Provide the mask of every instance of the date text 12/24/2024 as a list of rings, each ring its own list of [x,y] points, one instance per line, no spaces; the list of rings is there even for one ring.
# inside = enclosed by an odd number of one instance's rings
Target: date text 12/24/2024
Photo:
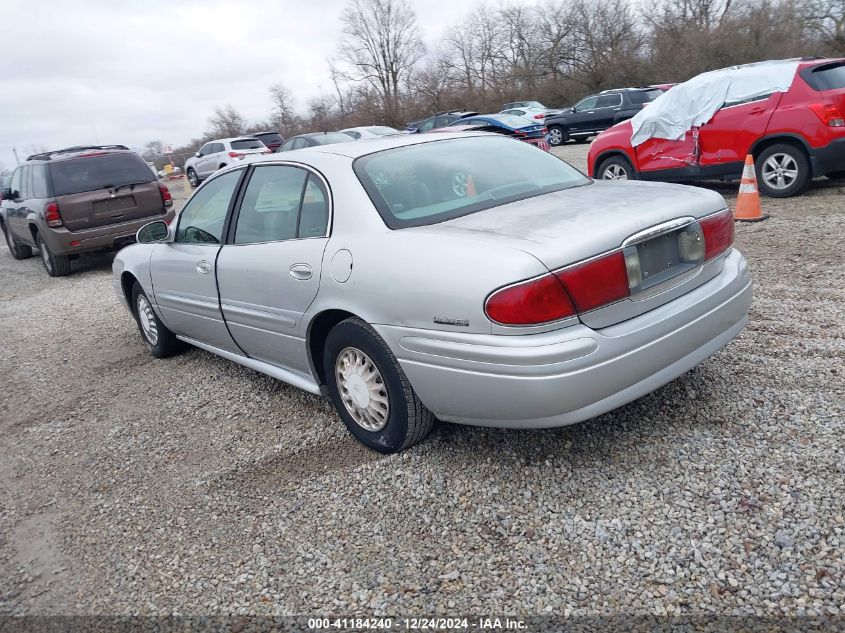
[[[314,630],[369,630],[380,631],[403,630],[440,630],[444,631],[463,630],[526,630],[526,623],[522,620],[508,617],[448,618],[427,618],[423,617],[397,618],[355,618],[337,617],[335,618],[308,618],[308,628]]]

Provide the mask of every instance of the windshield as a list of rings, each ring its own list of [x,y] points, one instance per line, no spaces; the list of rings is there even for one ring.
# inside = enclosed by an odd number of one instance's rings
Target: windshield
[[[138,155],[128,152],[123,152],[76,158],[49,163],[49,167],[53,185],[53,196],[60,196],[96,190],[150,182],[156,179],[149,167]]]
[[[322,134],[310,137],[313,142],[317,145],[325,145],[344,142],[348,142],[352,140],[350,136],[346,134],[338,132],[332,132],[328,133]]]
[[[263,149],[266,147],[263,142],[257,139],[243,139],[231,141],[231,148],[234,150],[261,149]]]
[[[353,169],[388,227],[395,229],[434,224],[519,200],[590,183],[589,179],[565,162],[528,144],[497,136],[445,140],[396,148],[360,157],[353,164]]]

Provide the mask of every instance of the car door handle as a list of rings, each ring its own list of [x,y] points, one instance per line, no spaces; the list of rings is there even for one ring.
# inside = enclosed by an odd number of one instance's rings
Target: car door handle
[[[307,264],[300,264],[302,263],[292,265],[289,270],[289,274],[295,279],[300,280],[309,280],[312,276],[312,268]]]
[[[212,269],[211,264],[206,260],[200,260],[196,262],[196,269],[199,273],[204,274],[210,274]]]

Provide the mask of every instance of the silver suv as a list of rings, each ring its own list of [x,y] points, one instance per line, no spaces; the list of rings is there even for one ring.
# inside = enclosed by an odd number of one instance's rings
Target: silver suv
[[[192,187],[197,187],[199,183],[218,170],[241,160],[246,156],[252,154],[267,154],[271,152],[261,140],[253,137],[237,137],[210,141],[203,145],[197,153],[186,161],[185,166],[186,175]]]

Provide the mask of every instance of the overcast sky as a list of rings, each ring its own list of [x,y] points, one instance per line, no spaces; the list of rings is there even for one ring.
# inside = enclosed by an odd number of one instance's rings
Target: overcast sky
[[[271,111],[267,87],[278,81],[287,85],[296,97],[298,109],[304,108],[309,97],[332,90],[325,59],[334,51],[341,32],[339,15],[348,0],[143,0],[0,0],[3,27],[2,82],[0,89],[0,164],[7,168],[14,166],[13,146],[22,160],[34,149],[93,143],[121,143],[140,148],[146,141],[157,140],[177,146],[201,135],[216,105],[230,103],[250,121],[266,119]],[[476,0],[411,0],[427,43],[435,42],[451,22],[458,21],[477,5]]]

